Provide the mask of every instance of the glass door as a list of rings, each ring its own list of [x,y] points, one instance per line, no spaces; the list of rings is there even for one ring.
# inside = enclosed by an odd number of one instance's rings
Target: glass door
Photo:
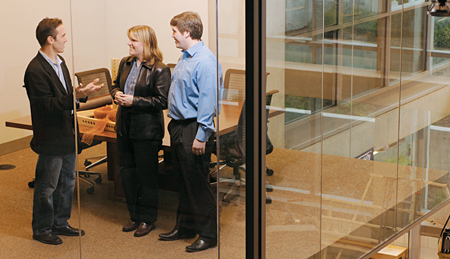
[[[168,126],[171,120],[166,108],[162,112],[164,134],[158,155],[148,148],[149,141],[162,135],[158,131],[159,120],[145,128],[139,127],[155,114],[156,105],[140,106],[149,96],[139,96],[138,92],[158,96],[158,92],[167,89],[162,84],[171,83],[171,77],[160,78],[164,81],[153,79],[159,71],[142,78],[143,71],[159,69],[158,65],[144,62],[137,76],[151,86],[155,84],[159,87],[147,91],[140,86],[140,90],[135,90],[132,103],[117,103],[119,107],[115,117],[107,115],[106,127],[100,132],[95,132],[92,144],[79,155],[80,166],[83,170],[101,175],[101,183],[98,176],[93,174],[88,178],[92,183],[80,182],[81,226],[87,231],[81,242],[82,257],[124,257],[143,258],[150,257],[173,258],[188,257],[213,258],[218,257],[222,242],[205,251],[190,254],[187,248],[199,238],[201,224],[197,224],[197,216],[189,215],[196,223],[185,233],[173,234],[172,230],[180,228],[177,213],[187,208],[200,216],[215,220],[212,211],[220,211],[215,205],[208,210],[204,206],[192,207],[204,200],[202,196],[188,197],[197,191],[198,186],[185,185],[180,171],[185,169],[175,163]],[[72,14],[74,37],[74,73],[80,73],[105,68],[112,81],[108,89],[114,93],[115,89],[124,88],[131,72],[125,68],[137,60],[133,60],[136,49],[135,41],[146,41],[149,34],[155,34],[163,63],[162,73],[170,72],[173,81],[178,80],[182,70],[192,71],[198,67],[185,68],[190,61],[182,59],[184,46],[174,39],[171,23],[173,17],[186,11],[192,11],[198,14],[203,25],[200,37],[205,47],[222,63],[217,46],[216,5],[214,1],[203,0],[187,3],[182,1],[172,1],[168,4],[151,1],[133,1],[124,2],[120,1],[109,2],[101,1],[72,1]],[[207,171],[212,170],[217,160],[214,155],[210,160],[201,161],[201,171],[206,173],[198,176],[202,180],[199,184],[216,200],[215,178],[209,176]],[[221,220],[222,230],[232,235],[236,220],[234,215],[229,215],[226,220]],[[80,114],[88,121],[100,121],[95,111]],[[99,115],[104,110],[115,109],[117,105],[108,103],[95,108]],[[105,158],[107,162],[86,170],[84,165]],[[222,115],[236,117],[235,110],[227,112],[226,107],[221,107]],[[205,74],[210,82],[221,81],[222,75],[212,78]],[[120,129],[122,135],[118,136],[113,128],[118,125],[122,125]],[[205,62],[216,71],[217,63]],[[221,117],[214,123],[218,128],[221,123]],[[150,131],[156,135],[144,136],[146,131]],[[142,228],[142,223],[146,223],[148,230]],[[197,81],[197,75],[192,75],[192,80]],[[152,164],[156,158],[157,170]],[[218,99],[214,94],[212,104]],[[229,212],[222,209],[222,216]],[[233,7],[223,15],[234,11]],[[196,119],[191,116],[185,119]]]

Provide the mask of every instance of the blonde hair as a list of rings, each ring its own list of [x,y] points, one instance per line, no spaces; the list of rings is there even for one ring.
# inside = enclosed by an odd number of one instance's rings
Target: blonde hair
[[[158,46],[157,39],[156,35],[154,31],[151,27],[144,25],[138,25],[128,29],[127,34],[130,39],[138,40],[143,43],[143,61],[154,63],[156,61],[163,61],[163,56]]]

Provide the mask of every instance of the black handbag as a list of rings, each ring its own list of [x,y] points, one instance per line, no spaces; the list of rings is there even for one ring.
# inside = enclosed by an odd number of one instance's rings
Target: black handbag
[[[450,254],[450,228],[446,228],[450,218],[450,214],[445,224],[444,225],[442,230],[440,234],[439,241],[438,239],[439,249],[440,253],[446,254]]]

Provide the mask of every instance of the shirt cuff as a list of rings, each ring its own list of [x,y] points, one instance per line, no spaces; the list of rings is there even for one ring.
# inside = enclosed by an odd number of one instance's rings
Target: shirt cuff
[[[209,138],[211,136],[211,132],[207,131],[205,132],[202,127],[203,126],[199,126],[196,136],[196,139],[200,141],[206,142]]]

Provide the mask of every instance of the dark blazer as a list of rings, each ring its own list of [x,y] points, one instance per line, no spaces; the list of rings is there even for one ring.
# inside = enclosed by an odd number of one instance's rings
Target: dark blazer
[[[71,111],[73,110],[73,89],[70,75],[65,63],[64,59],[60,56],[63,61],[61,65],[68,91],[66,91],[55,71],[45,58],[39,52],[34,59],[29,64],[25,72],[24,81],[30,104],[33,130],[33,137],[30,144],[32,150],[39,154],[52,155],[61,155],[75,152],[74,121]],[[82,145],[78,145],[80,153]]]
[[[127,107],[119,106],[116,117],[116,122],[115,131],[119,134],[128,134],[129,137],[135,139],[149,139],[158,140],[164,138],[164,120],[162,110],[167,109],[168,103],[168,96],[171,80],[170,68],[160,61],[158,61],[153,64],[146,62],[142,62],[142,68],[140,72],[135,86],[133,102],[131,107]],[[111,94],[114,100],[115,94],[119,91],[124,92],[125,84],[133,63],[133,57],[129,56],[122,59],[119,66],[117,77],[112,87]],[[124,127],[123,120],[125,116],[129,119],[129,128]]]

